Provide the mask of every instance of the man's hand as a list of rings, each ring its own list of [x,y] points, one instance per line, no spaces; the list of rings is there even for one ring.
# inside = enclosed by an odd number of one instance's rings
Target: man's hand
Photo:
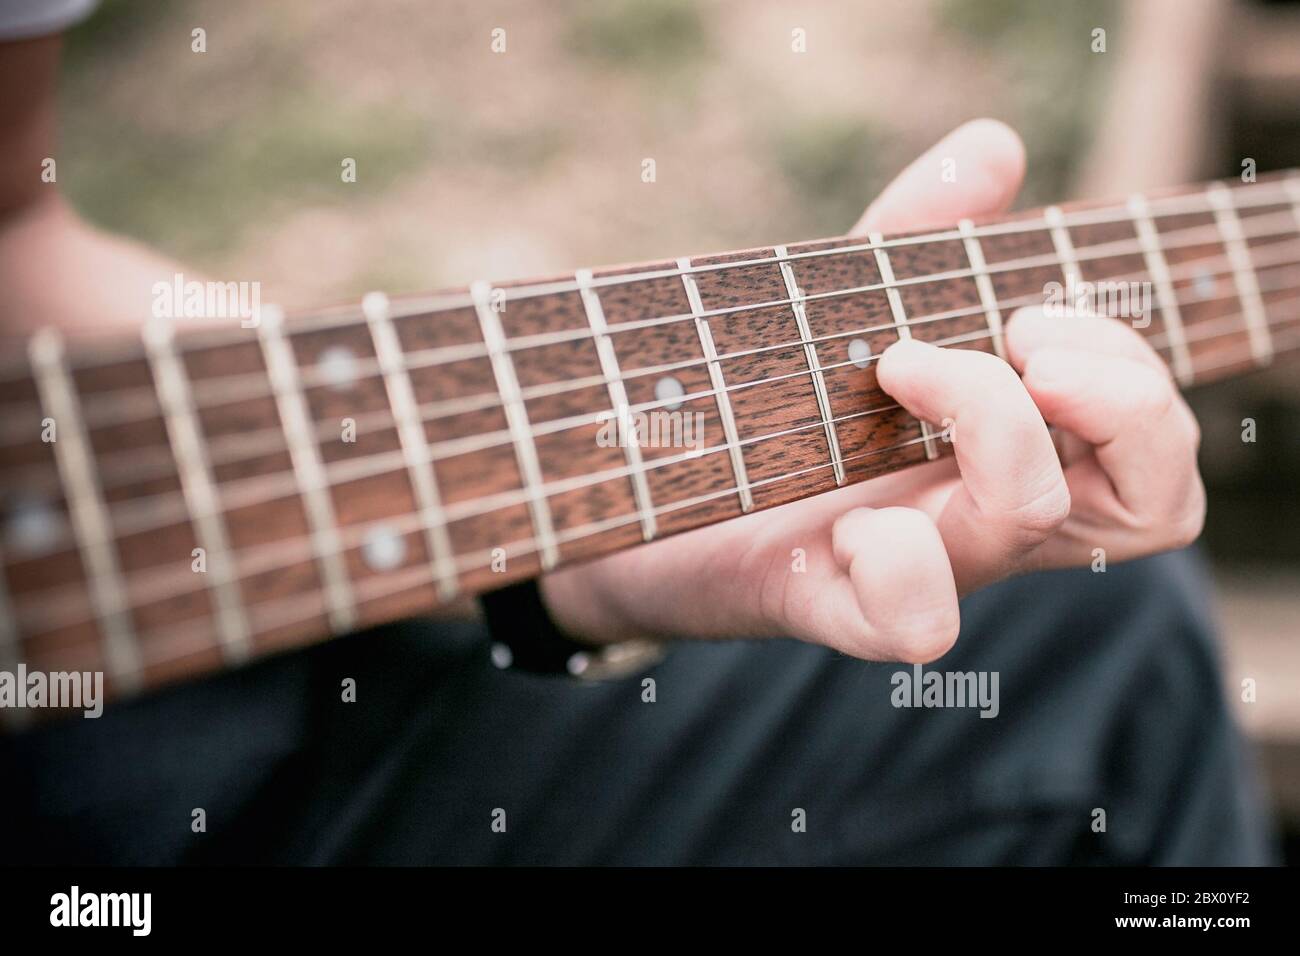
[[[1134,329],[1108,318],[1050,319],[1034,308],[1013,315],[1005,331],[1011,366],[988,354],[902,340],[879,359],[879,385],[911,413],[933,423],[951,420],[955,457],[641,547],[543,578],[543,592],[558,623],[579,638],[601,643],[632,638],[710,638],[789,635],[871,660],[931,661],[951,649],[959,630],[958,596],[1024,569],[1088,565],[1098,547],[1114,562],[1189,544],[1199,535],[1204,513],[1204,492],[1196,466],[1199,429],[1161,361]],[[1013,131],[994,121],[976,121],[957,129],[896,179],[870,207],[854,232],[893,232],[949,226],[959,219],[999,212],[1009,207],[1023,178],[1024,150]],[[936,170],[950,156],[962,171],[961,187],[939,188]],[[805,550],[807,571],[792,570],[794,548]],[[1062,432],[1060,456],[1047,425]]]

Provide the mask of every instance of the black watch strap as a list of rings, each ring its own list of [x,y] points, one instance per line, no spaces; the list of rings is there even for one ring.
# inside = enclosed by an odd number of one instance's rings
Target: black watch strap
[[[573,641],[562,633],[547,611],[536,579],[528,579],[482,595],[479,599],[494,643],[493,660],[501,667],[509,667],[541,674],[579,674],[595,649],[590,646]]]

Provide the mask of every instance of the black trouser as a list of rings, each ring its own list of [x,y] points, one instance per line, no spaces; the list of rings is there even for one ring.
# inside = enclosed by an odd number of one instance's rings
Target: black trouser
[[[480,625],[414,622],[361,634],[113,708],[98,720],[75,719],[0,743],[0,860],[143,863],[220,861],[625,864],[734,863],[1016,863],[1256,864],[1274,861],[1252,771],[1225,704],[1204,598],[1208,584],[1195,556],[1182,552],[1092,572],[1043,573],[992,587],[964,601],[962,635],[954,651],[925,671],[998,673],[997,717],[982,718],[978,707],[896,708],[903,666],[864,663],[789,640],[679,645],[649,673],[597,687],[494,669]],[[344,678],[357,680],[357,702],[342,702]],[[206,813],[206,833],[191,832],[195,808]],[[654,678],[654,702],[645,702],[644,677]]]

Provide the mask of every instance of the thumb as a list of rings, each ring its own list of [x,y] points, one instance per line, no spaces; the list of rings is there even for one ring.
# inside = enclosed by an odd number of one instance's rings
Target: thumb
[[[858,236],[871,231],[898,232],[948,226],[959,220],[1002,212],[1009,208],[1022,184],[1026,155],[1020,138],[1008,125],[993,119],[978,119],[958,127],[903,170],[870,205],[851,233]]]

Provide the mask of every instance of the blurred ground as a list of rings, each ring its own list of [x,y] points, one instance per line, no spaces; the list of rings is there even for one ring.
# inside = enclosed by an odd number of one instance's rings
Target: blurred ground
[[[1103,26],[1112,50],[1124,46],[1123,4],[1032,0],[895,0],[794,4],[775,0],[434,3],[400,0],[362,5],[335,0],[271,4],[249,0],[110,0],[69,42],[59,180],[85,215],[108,228],[128,233],[224,280],[261,280],[265,297],[298,306],[354,298],[374,287],[397,293],[463,283],[482,275],[505,278],[841,234],[876,190],[910,158],[966,118],[992,114],[1021,130],[1030,154],[1026,206],[1068,198],[1098,130],[1115,60],[1090,52],[1092,29]],[[1238,699],[1243,676],[1259,681],[1258,700],[1239,708],[1256,737],[1293,756],[1300,734],[1300,536],[1297,532],[1294,455],[1244,461],[1234,432],[1242,411],[1273,401],[1280,448],[1300,448],[1300,416],[1276,400],[1284,371],[1202,397],[1212,509],[1206,539],[1217,561],[1230,690]],[[1253,153],[1286,140],[1278,131],[1238,125],[1206,146],[1207,176],[1235,173],[1234,137]],[[1283,41],[1263,60],[1242,55],[1243,67],[1268,61],[1267,82],[1255,82],[1274,101],[1295,63]],[[1278,771],[1276,788],[1300,791],[1300,773]],[[1218,71],[1192,51],[1177,68]],[[340,181],[343,158],[357,160],[357,183]],[[506,53],[491,53],[492,29],[505,28]],[[194,28],[206,30],[207,53],[190,51]],[[791,51],[794,28],[806,30],[807,53]],[[640,180],[645,158],[656,160],[656,183]]]

